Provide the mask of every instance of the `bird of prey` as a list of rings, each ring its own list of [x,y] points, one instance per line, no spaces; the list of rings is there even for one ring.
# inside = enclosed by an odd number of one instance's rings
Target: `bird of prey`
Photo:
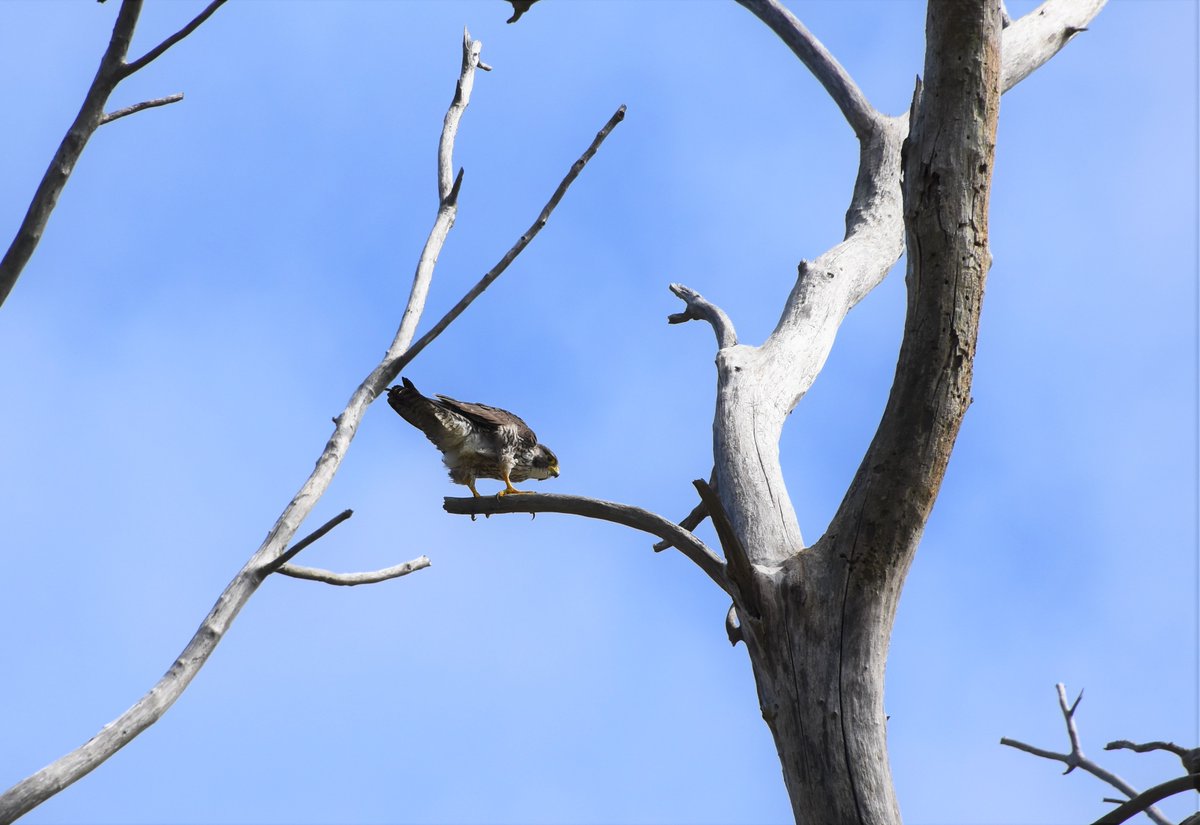
[[[531,478],[541,480],[559,475],[559,463],[553,452],[538,442],[535,434],[521,418],[510,412],[483,404],[461,402],[443,395],[430,398],[423,396],[407,378],[402,378],[402,385],[388,388],[388,404],[404,419],[422,432],[443,454],[443,461],[453,482],[466,485],[476,497],[480,495],[475,486],[476,478],[491,478],[504,481],[506,487],[498,495],[524,492],[513,487],[512,481],[520,482]]]

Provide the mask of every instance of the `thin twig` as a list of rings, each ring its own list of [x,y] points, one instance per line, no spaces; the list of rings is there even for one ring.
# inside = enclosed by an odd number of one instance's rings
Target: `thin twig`
[[[99,125],[104,125],[124,117],[146,109],[163,106],[182,101],[184,96],[181,92],[163,97],[144,101],[103,115]]]
[[[683,519],[678,522],[679,526],[688,531],[694,531],[708,516],[707,506],[702,499]],[[671,546],[669,542],[659,541],[653,545],[653,551],[660,552]],[[709,480],[709,486],[716,490],[716,468],[714,467]]]
[[[668,315],[668,324],[677,324],[693,320],[705,321],[711,324],[717,339],[719,350],[738,344],[736,332],[729,316],[719,307],[704,298],[697,292],[679,283],[669,284],[670,291],[684,301],[687,307],[684,312]]]
[[[774,31],[803,63],[822,85],[840,109],[856,135],[861,138],[871,131],[880,117],[848,73],[817,38],[809,31],[793,13],[776,0],[737,0],[741,5],[748,9]]]
[[[337,526],[350,518],[353,514],[351,508],[343,511],[274,559],[259,569],[264,577],[276,571],[309,546],[321,538]]]
[[[430,559],[423,555],[415,559],[377,571],[350,573],[337,573],[321,569],[288,564],[281,567],[274,572],[286,576],[340,586],[353,586],[377,583],[401,577],[430,566]]]
[[[1117,775],[1101,767],[1085,756],[1082,751],[1074,718],[1075,713],[1082,698],[1082,692],[1073,704],[1068,705],[1064,685],[1060,683],[1056,685],[1060,709],[1067,727],[1071,750],[1067,753],[1058,753],[1040,748],[1012,739],[1005,737],[1000,740],[1001,744],[1044,758],[1061,762],[1067,766],[1064,774],[1070,773],[1076,768],[1080,768],[1115,787],[1132,800],[1138,796],[1138,792],[1131,786]],[[1172,825],[1171,821],[1151,804],[1144,811],[1157,825]]]
[[[699,567],[724,591],[730,592],[725,562],[696,536],[660,515],[634,506],[579,496],[525,492],[504,496],[486,496],[466,498],[446,497],[443,506],[448,513],[462,515],[489,515],[503,513],[531,513],[548,512],[568,514],[609,521],[644,531],[660,537],[678,549]]]
[[[615,126],[623,120],[627,108],[622,104],[597,135],[588,148],[572,166],[532,225],[514,244],[498,263],[481,278],[445,316],[401,355],[387,365],[383,383],[378,388],[376,394],[395,379],[403,368],[430,343],[435,339],[481,294],[499,277],[540,231],[567,190]]]
[[[214,0],[210,4],[186,25],[141,57],[125,64],[122,70],[122,76],[128,76],[140,70],[187,36],[209,18],[227,0]]]

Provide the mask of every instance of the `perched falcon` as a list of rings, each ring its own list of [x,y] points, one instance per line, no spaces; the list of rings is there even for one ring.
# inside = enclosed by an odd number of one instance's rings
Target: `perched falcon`
[[[466,485],[476,497],[480,495],[475,486],[476,478],[491,478],[505,481],[505,488],[499,495],[524,492],[513,487],[512,482],[531,478],[541,480],[559,475],[559,465],[554,453],[538,442],[535,434],[522,419],[510,412],[482,404],[460,402],[440,394],[434,399],[423,396],[407,378],[402,378],[402,385],[388,388],[388,404],[404,419],[422,432],[443,454],[443,461],[453,482]]]

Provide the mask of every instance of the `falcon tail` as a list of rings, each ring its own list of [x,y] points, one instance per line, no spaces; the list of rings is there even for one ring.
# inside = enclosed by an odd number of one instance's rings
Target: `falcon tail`
[[[408,378],[401,378],[402,386],[389,387],[387,399],[389,404],[402,418],[425,434],[431,442],[440,447],[446,428],[441,409],[434,401],[422,395]]]

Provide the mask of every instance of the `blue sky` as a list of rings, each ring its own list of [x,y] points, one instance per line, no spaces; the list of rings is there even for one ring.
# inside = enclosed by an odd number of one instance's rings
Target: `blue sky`
[[[542,2],[513,27],[505,3],[488,2],[256,2],[232,2],[186,41],[116,91],[112,108],[182,90],[186,101],[107,125],[90,142],[32,261],[0,314],[0,426],[10,434],[0,488],[6,571],[0,590],[1,785],[7,786],[82,743],[158,679],[311,469],[336,414],[391,340],[435,206],[435,145],[458,70],[462,26],[483,41],[486,63],[460,131],[456,162],[466,168],[457,224],[441,257],[427,311],[426,328],[505,252],[614,108],[630,112],[532,245],[487,294],[405,372],[422,389],[517,410],[561,458],[563,477],[538,488],[630,502],[678,519],[695,503],[690,481],[711,469],[712,333],[699,325],[667,326],[677,280],[722,304],[751,344],[772,329],[799,261],[839,241],[858,153],[851,132],[818,85],[769,31],[733,2]],[[1197,743],[1197,7],[1193,2],[1115,2],[1056,59],[1003,98],[991,221],[993,255],[970,413],[901,602],[887,676],[890,757],[905,820],[916,825],[1071,825],[1101,815],[1106,785],[997,744],[1002,735],[1065,750],[1053,684],[1087,690],[1077,718],[1087,753],[1142,788],[1180,773],[1173,757],[1103,752],[1112,738]],[[342,570],[376,569],[427,553],[434,566],[402,580],[351,590],[279,578],[265,583],[189,690],[167,716],[105,765],[28,816],[28,823],[786,822],[789,809],[744,652],[724,641],[725,600],[695,567],[627,529],[553,515],[472,521],[443,514],[441,497],[456,494],[430,444],[377,403],[307,530],[349,506],[356,516],[301,556],[302,563]],[[0,138],[0,228],[11,234],[97,66],[117,4],[13,1],[0,5],[0,85],[10,126]],[[905,301],[900,268],[848,317],[825,370],[790,420],[781,443],[787,479],[806,537],[820,536],[877,425],[893,372]],[[923,62],[921,3],[792,3],[882,111],[903,111]],[[133,49],[139,53],[185,22],[201,3],[149,3]],[[1182,819],[1188,799],[1163,806]]]

